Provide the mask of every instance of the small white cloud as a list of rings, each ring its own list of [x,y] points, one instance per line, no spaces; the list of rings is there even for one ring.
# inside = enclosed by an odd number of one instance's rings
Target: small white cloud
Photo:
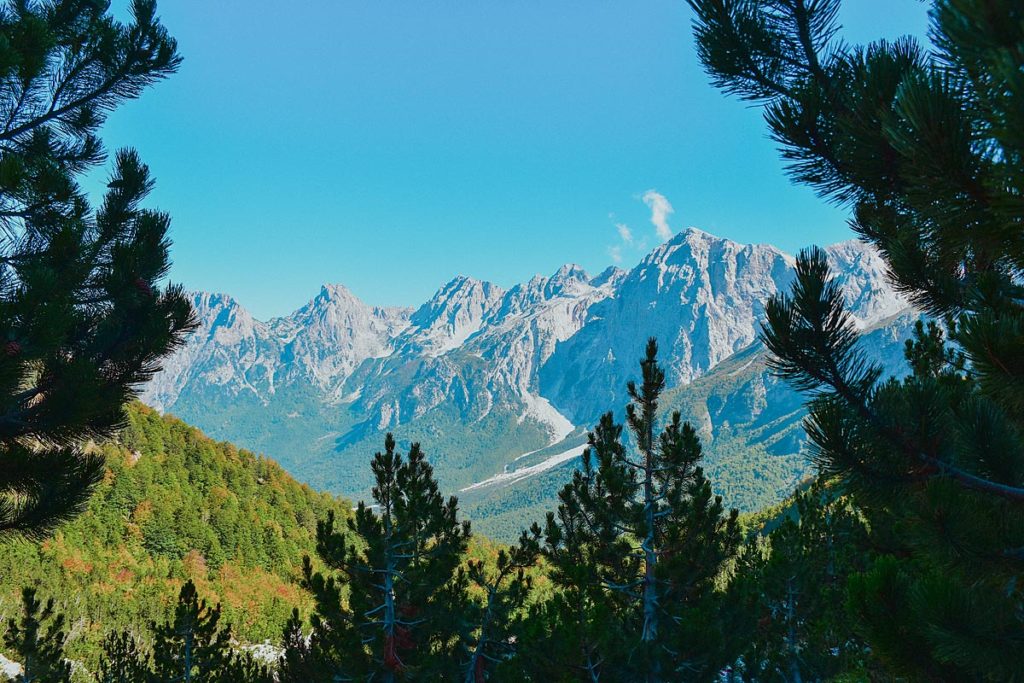
[[[651,209],[651,216],[650,221],[655,227],[658,237],[662,240],[668,240],[673,236],[673,232],[668,224],[668,217],[674,213],[674,209],[666,197],[655,190],[651,189],[643,194],[642,201]]]
[[[632,245],[634,240],[632,232],[628,225],[621,223],[616,223],[616,227],[621,240],[628,245]]]
[[[620,246],[612,246],[607,248],[608,253],[612,260],[616,263],[622,263],[622,250]]]

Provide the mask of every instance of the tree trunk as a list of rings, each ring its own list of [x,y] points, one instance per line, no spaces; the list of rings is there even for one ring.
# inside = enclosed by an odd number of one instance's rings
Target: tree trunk
[[[655,501],[653,475],[655,465],[653,451],[653,422],[648,418],[647,431],[647,446],[644,450],[645,459],[644,464],[644,506],[646,533],[642,546],[644,553],[645,567],[643,597],[643,627],[642,640],[647,647],[649,653],[653,653],[658,633],[658,594],[655,573],[657,558],[655,532]],[[657,683],[660,679],[660,669],[655,660],[647,676],[648,683]]]

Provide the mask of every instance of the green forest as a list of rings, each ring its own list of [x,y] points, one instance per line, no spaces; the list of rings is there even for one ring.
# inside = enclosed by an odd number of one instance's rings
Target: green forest
[[[52,596],[77,634],[70,641],[67,655],[94,669],[105,630],[135,629],[171,616],[182,584],[191,579],[206,599],[222,605],[224,616],[243,642],[277,641],[294,606],[307,612],[312,602],[297,585],[304,555],[315,554],[316,522],[332,512],[343,518],[352,506],[297,483],[272,461],[209,439],[178,420],[161,416],[138,403],[128,407],[128,424],[117,438],[98,447],[107,469],[83,513],[40,543],[15,538],[7,542],[1,559],[4,614],[20,610],[21,586],[34,586],[41,596]]]
[[[235,681],[239,682],[416,681],[1015,681],[1024,675],[1024,313],[1024,8],[1018,0],[932,0],[929,45],[910,38],[856,46],[838,37],[839,0],[689,0],[699,58],[714,86],[761,110],[792,181],[852,210],[851,229],[881,254],[894,287],[920,311],[901,376],[889,377],[867,355],[822,248],[801,251],[791,287],[767,300],[761,336],[772,373],[805,394],[807,453],[818,473],[776,507],[742,517],[717,494],[698,431],[673,406],[686,405],[686,387],[669,389],[656,338],[640,350],[625,406],[612,406],[587,433],[587,448],[574,468],[566,468],[556,507],[523,521],[516,543],[500,544],[475,535],[457,500],[438,486],[429,442],[401,449],[390,433],[369,461],[373,496],[355,505],[297,483],[271,460],[207,438],[197,430],[132,399],[197,325],[186,294],[168,281],[170,215],[145,207],[154,180],[135,150],[117,151],[103,197],[97,203],[82,187],[82,175],[107,159],[99,134],[107,113],[178,70],[182,59],[152,0],[134,0],[124,22],[98,0],[0,2],[0,536],[2,645],[13,681]]]

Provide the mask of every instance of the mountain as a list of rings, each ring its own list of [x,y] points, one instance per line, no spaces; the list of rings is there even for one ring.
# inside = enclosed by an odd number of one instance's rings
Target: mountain
[[[201,326],[142,393],[142,399],[159,410],[172,412],[214,435],[271,454],[300,479],[335,492],[361,498],[371,484],[366,464],[388,430],[402,442],[422,441],[445,488],[462,492],[467,510],[483,528],[516,519],[531,505],[551,505],[556,487],[542,483],[562,481],[590,427],[604,411],[625,405],[625,383],[634,377],[646,338],[658,337],[671,391],[679,406],[692,406],[702,390],[713,404],[686,414],[702,426],[709,448],[709,467],[730,502],[748,509],[774,499],[808,470],[802,447],[800,399],[768,375],[756,340],[767,298],[790,287],[795,259],[771,245],[744,245],[690,228],[654,250],[629,272],[612,267],[594,278],[572,263],[508,289],[465,276],[455,277],[416,310],[365,305],[341,285],[325,286],[310,303],[289,316],[260,323],[228,295],[195,294]],[[826,249],[856,323],[874,342],[879,357],[902,357],[902,342],[915,316],[886,283],[884,261],[860,242],[845,242]],[[790,406],[787,430],[766,430],[764,403]],[[763,485],[739,485],[755,470],[762,472]]]
[[[698,429],[707,458],[706,469],[716,490],[731,504],[745,511],[759,511],[784,499],[812,471],[804,450],[806,438],[802,425],[805,397],[774,376],[766,367],[767,350],[757,341],[716,365],[711,371],[687,384],[677,385],[664,393],[661,404],[665,416],[676,410]],[[459,490],[461,507],[477,526],[496,538],[515,539],[525,520],[542,520],[546,511],[552,509],[558,491],[566,482],[565,466],[577,460],[585,445],[586,435],[578,433],[558,444],[517,458],[496,475]],[[870,359],[881,364],[888,374],[897,375],[904,371],[903,344],[918,317],[909,308],[863,331],[862,346]],[[625,397],[614,405],[618,419],[622,420]]]

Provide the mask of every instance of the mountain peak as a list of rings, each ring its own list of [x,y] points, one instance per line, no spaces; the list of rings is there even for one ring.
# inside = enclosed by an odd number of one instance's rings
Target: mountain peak
[[[338,283],[326,283],[321,286],[320,295],[331,299],[342,298],[354,298],[354,294],[345,285]]]
[[[489,298],[496,292],[505,293],[502,289],[493,283],[481,280],[460,274],[454,277],[439,289],[420,309],[430,308],[434,309],[469,298],[482,297]]]
[[[411,334],[416,343],[430,353],[439,354],[456,347],[481,328],[488,317],[500,304],[505,291],[493,283],[459,275],[443,286],[435,295],[412,314],[410,321],[415,330]]]
[[[577,293],[581,287],[589,285],[590,277],[582,267],[576,264],[565,264],[558,269],[547,282],[544,288],[544,295],[546,299],[561,295]]]
[[[614,287],[628,275],[628,271],[613,265],[607,268],[598,275],[593,278],[590,282],[591,286],[596,287],[601,287],[607,284],[611,284]]]
[[[330,283],[326,283],[321,286],[320,292],[304,307],[298,311],[298,313],[327,306],[334,306],[367,308],[367,305],[345,286],[341,284]]]
[[[219,292],[195,291],[190,293],[191,298],[195,307],[200,308],[229,308],[242,307],[236,299],[228,294]]]
[[[687,240],[698,239],[708,241],[720,241],[731,242],[727,238],[723,238],[703,230],[694,226],[689,226],[678,233],[677,238],[680,237]]]
[[[575,263],[568,263],[563,265],[552,275],[551,280],[561,280],[573,278],[573,279],[580,278],[589,279],[589,278],[585,270],[579,265]]]

